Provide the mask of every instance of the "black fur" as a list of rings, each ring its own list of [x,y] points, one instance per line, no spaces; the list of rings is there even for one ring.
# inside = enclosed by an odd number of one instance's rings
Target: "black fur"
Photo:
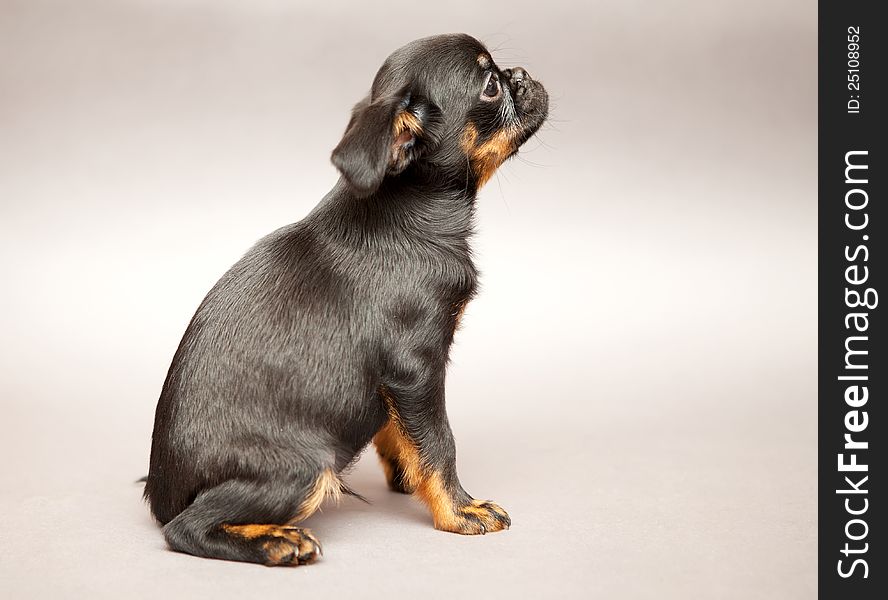
[[[196,555],[256,562],[271,561],[259,543],[225,533],[222,524],[289,524],[325,469],[338,473],[351,464],[390,417],[382,390],[392,399],[406,435],[417,446],[424,466],[441,473],[455,502],[469,502],[456,477],[454,443],[445,413],[443,381],[458,308],[475,294],[477,275],[469,249],[478,176],[460,140],[469,120],[477,126],[481,142],[507,126],[516,130],[516,150],[545,120],[548,99],[542,85],[527,78],[518,82],[492,64],[489,70],[505,84],[498,102],[479,98],[489,73],[477,62],[486,49],[467,35],[446,35],[415,41],[391,55],[376,75],[369,97],[358,104],[332,160],[344,176],[304,220],[282,228],[261,240],[219,280],[197,310],[174,357],[158,403],[145,494],[171,548]],[[392,125],[400,111],[409,111],[422,131],[395,137]],[[512,103],[515,115],[506,120],[502,102]]]

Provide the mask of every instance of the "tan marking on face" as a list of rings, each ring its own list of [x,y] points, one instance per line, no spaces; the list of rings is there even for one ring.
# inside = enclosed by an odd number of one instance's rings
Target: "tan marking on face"
[[[455,319],[454,324],[454,332],[458,329],[461,323],[462,318],[466,310],[469,301],[464,300],[464,301],[459,302],[454,305],[455,311],[454,315]]]
[[[491,60],[488,54],[483,52],[477,56],[477,62],[479,66],[486,70],[486,69],[490,68],[491,64]]]
[[[501,129],[484,142],[478,142],[479,133],[474,123],[470,123],[464,128],[461,138],[461,147],[469,158],[474,172],[478,181],[478,189],[490,179],[497,169],[515,150],[515,145],[513,137],[509,131]]]

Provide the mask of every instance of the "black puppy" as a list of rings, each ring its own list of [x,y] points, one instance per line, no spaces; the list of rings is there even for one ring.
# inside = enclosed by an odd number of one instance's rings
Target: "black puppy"
[[[306,219],[266,236],[224,275],[198,308],[173,359],[157,407],[146,496],[171,548],[199,556],[280,565],[311,563],[321,552],[312,532],[293,525],[313,513],[325,498],[347,492],[338,476],[373,439],[392,490],[415,494],[429,506],[436,528],[468,535],[507,529],[511,520],[499,505],[474,499],[461,487],[455,468],[455,447],[445,410],[444,380],[450,345],[462,311],[476,290],[476,274],[469,247],[476,190],[542,125],[548,110],[548,93],[521,68],[499,70],[482,44],[468,35],[446,35],[417,40],[391,54],[377,74],[368,97],[356,105],[344,136],[331,157],[343,177]]]

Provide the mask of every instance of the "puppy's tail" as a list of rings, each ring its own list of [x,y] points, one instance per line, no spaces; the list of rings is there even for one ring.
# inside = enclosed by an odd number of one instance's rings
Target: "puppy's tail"
[[[146,475],[134,481],[134,483],[147,483],[148,479],[148,476]]]
[[[371,502],[366,498],[360,494],[348,487],[340,481],[340,490],[343,494],[348,495],[357,499],[369,505]]]

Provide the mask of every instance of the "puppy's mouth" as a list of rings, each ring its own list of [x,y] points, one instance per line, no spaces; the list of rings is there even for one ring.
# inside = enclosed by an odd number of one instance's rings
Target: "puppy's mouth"
[[[504,69],[503,74],[507,79],[510,98],[504,100],[503,106],[508,114],[506,114],[506,128],[511,127],[515,129],[515,151],[537,131],[543,124],[548,114],[548,94],[541,83],[533,79],[527,71],[522,68]]]

